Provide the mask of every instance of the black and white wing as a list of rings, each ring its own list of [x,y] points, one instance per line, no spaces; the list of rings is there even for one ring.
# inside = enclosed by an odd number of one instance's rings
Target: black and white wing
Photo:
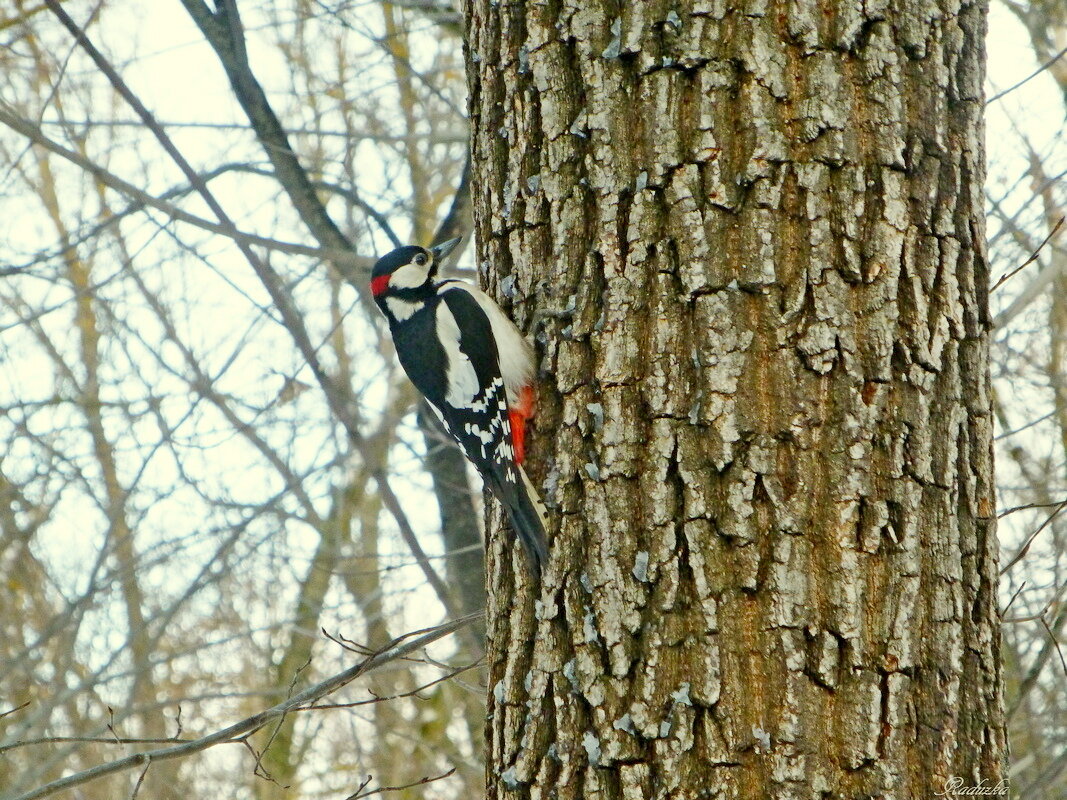
[[[490,319],[476,299],[460,285],[452,283],[442,286],[437,303],[427,303],[425,308],[393,332],[401,362],[412,381],[427,398],[448,431],[459,444],[505,509],[516,531],[534,562],[535,572],[547,557],[543,506],[522,467],[515,463],[507,396]]]

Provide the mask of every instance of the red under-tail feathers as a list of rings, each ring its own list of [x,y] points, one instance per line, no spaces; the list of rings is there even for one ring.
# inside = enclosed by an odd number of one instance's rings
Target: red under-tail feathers
[[[522,465],[525,455],[525,443],[526,421],[535,415],[533,386],[526,386],[521,389],[518,401],[515,405],[509,407],[509,413],[515,462]]]

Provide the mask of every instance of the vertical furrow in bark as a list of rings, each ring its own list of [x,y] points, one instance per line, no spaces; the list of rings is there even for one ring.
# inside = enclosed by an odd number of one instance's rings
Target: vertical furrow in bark
[[[981,191],[984,4],[926,0],[845,4],[677,2],[598,4],[553,0],[527,4],[470,3],[467,10],[474,201],[482,278],[539,344],[541,412],[531,440],[530,468],[554,514],[553,558],[537,602],[516,569],[510,537],[495,529],[489,552],[490,797],[918,797],[933,794],[950,776],[996,784],[1003,756],[992,475],[987,313]]]

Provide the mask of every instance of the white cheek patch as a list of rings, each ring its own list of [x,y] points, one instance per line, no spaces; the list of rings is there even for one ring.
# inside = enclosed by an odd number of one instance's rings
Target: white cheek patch
[[[396,270],[390,275],[389,286],[395,289],[416,288],[425,284],[429,275],[429,265],[420,266],[416,264],[412,263],[401,267]]]
[[[476,372],[468,357],[460,350],[460,330],[455,318],[445,302],[438,302],[436,310],[436,330],[438,338],[446,353],[448,386],[445,399],[454,408],[467,408],[479,393],[479,386]]]
[[[422,303],[412,302],[393,297],[386,297],[385,302],[389,311],[399,323],[408,319],[422,307]]]

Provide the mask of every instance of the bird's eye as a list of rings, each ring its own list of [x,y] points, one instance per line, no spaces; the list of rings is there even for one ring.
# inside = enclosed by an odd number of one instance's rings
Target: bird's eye
[[[414,258],[414,263],[420,266],[424,266],[429,262],[429,257],[424,253],[418,253]]]

